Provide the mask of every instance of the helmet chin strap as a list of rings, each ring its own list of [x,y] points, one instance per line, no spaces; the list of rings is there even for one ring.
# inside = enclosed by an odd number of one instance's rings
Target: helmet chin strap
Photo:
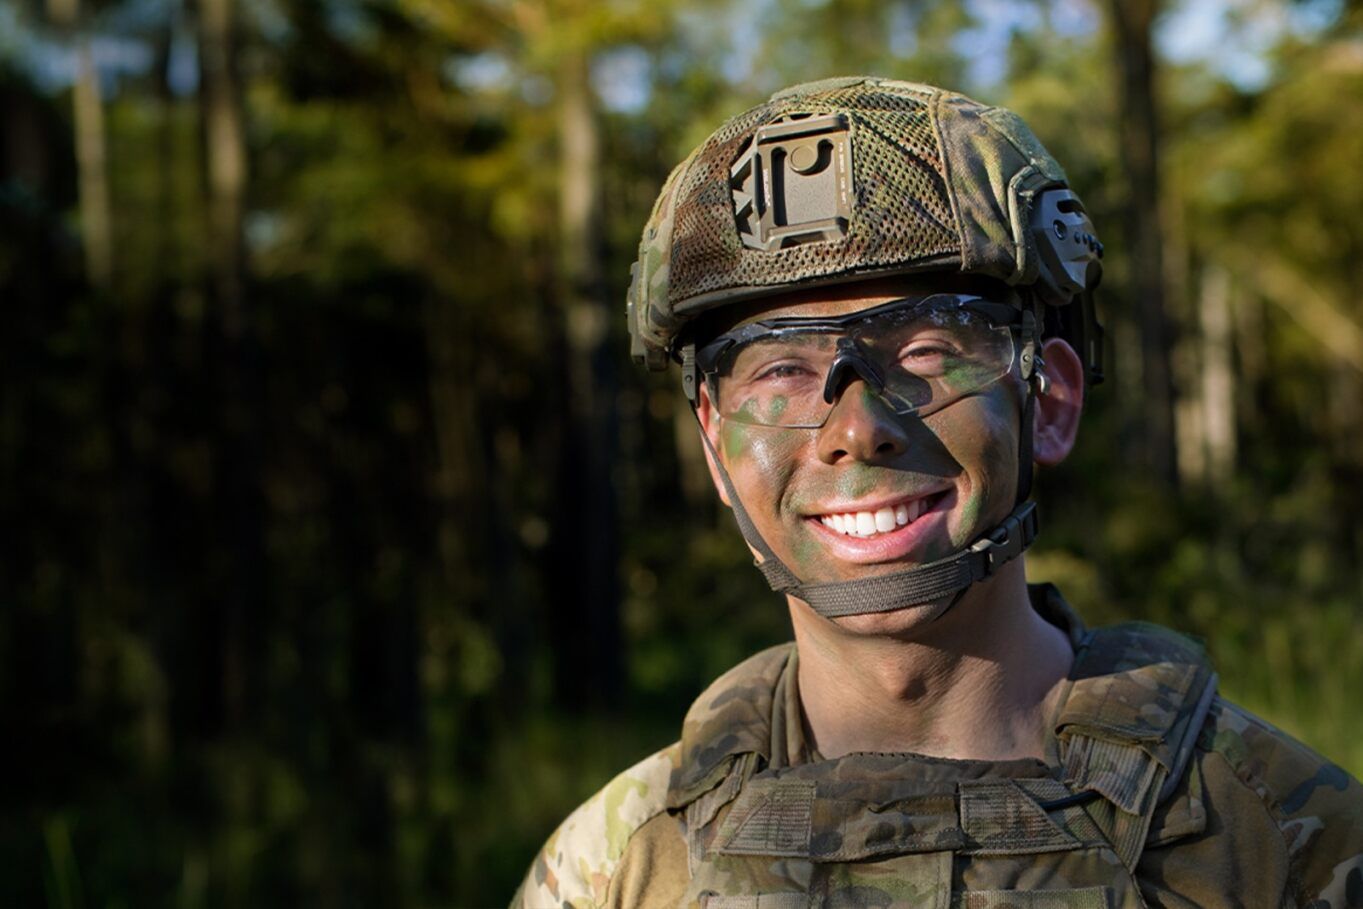
[[[893,573],[848,581],[803,583],[773,552],[756,528],[741,501],[729,475],[703,427],[701,435],[729,499],[743,537],[762,556],[757,565],[774,591],[800,598],[825,618],[877,613],[909,608],[938,608],[936,618],[953,608],[969,586],[993,575],[1003,565],[1020,555],[1035,540],[1039,528],[1035,503],[1027,501],[1032,485],[1032,434],[1038,385],[1044,390],[1045,378],[1037,369],[1035,343],[1025,346],[1022,365],[1027,388],[1020,424],[1017,506],[1005,519],[964,550],[946,558]]]

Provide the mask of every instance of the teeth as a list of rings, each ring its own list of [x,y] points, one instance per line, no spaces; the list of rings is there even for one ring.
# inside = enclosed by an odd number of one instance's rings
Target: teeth
[[[875,529],[879,532],[883,533],[894,529],[896,525],[895,518],[895,514],[893,508],[883,508],[874,513]]]
[[[886,507],[874,512],[866,511],[839,514],[825,515],[820,518],[823,524],[842,534],[863,537],[868,537],[887,532],[906,525],[918,519],[926,510],[926,502],[922,498],[912,502],[892,507]]]

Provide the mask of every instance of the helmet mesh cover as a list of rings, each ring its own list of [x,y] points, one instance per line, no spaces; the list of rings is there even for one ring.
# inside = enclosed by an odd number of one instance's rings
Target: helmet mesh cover
[[[859,85],[815,94],[779,97],[730,121],[711,137],[695,158],[678,192],[670,278],[669,297],[681,309],[687,299],[727,288],[783,285],[806,279],[835,275],[845,270],[897,266],[960,255],[960,241],[946,183],[941,154],[928,102],[902,90],[890,91]],[[767,251],[745,248],[737,231],[729,180],[730,169],[757,127],[791,114],[818,114],[838,111],[848,118],[852,135],[854,212],[846,237],[839,242],[812,242]]]

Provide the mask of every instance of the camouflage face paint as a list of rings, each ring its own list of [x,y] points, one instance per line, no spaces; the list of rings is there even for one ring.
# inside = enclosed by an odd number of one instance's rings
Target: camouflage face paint
[[[748,446],[748,434],[745,429],[751,422],[755,422],[759,405],[757,399],[749,397],[737,410],[744,420],[724,419],[721,428],[721,446],[726,460],[739,457]]]
[[[857,461],[848,464],[846,468],[837,478],[836,491],[839,497],[845,499],[859,499],[874,491],[876,486],[884,483],[883,468]],[[879,396],[862,382],[860,386],[860,405],[866,409],[886,407]]]
[[[942,385],[970,383],[967,394],[945,407],[925,417],[900,414],[862,380],[844,387],[840,404],[863,409],[846,415],[851,423],[835,415],[820,429],[793,429],[769,425],[795,411],[799,403],[788,394],[743,394],[735,419],[722,419],[715,442],[741,503],[765,542],[805,582],[848,580],[894,569],[901,561],[861,562],[831,544],[830,529],[819,523],[821,509],[833,502],[841,507],[929,494],[944,502],[931,530],[914,543],[912,563],[936,560],[964,548],[1008,514],[1015,503],[1017,471],[1019,399],[1017,383],[1005,380],[980,388],[980,364],[959,360],[944,364],[948,374],[937,379]],[[877,442],[875,454],[851,456],[837,436],[878,426],[896,441],[892,451]],[[882,301],[877,297],[811,303],[808,309],[774,308],[776,315],[838,313]],[[908,404],[932,397],[913,390]]]
[[[884,470],[859,462],[848,465],[845,471],[839,475],[835,484],[836,491],[842,499],[859,499],[872,492],[882,481],[880,474]]]
[[[726,461],[730,461],[740,458],[748,446],[748,425],[734,420],[725,420],[722,425],[720,434],[721,448]]]
[[[799,466],[803,449],[811,443],[813,431],[741,423],[733,420],[725,420],[720,433],[723,459],[744,507],[766,541],[797,573],[809,570],[808,558],[819,554],[818,544],[810,538],[798,514],[793,517],[786,501],[791,476]]]
[[[969,545],[991,526],[1004,518],[1015,504],[1018,452],[1018,404],[1012,391],[1007,385],[998,385],[984,393],[965,398],[926,418],[934,433],[944,440],[964,469],[957,484],[958,501],[949,526],[952,549],[961,549]]]

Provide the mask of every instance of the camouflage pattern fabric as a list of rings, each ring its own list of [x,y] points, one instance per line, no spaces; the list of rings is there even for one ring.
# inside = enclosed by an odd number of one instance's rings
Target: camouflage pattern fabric
[[[828,284],[876,275],[947,269],[992,277],[1012,285],[1034,285],[1041,275],[1041,255],[1028,226],[1032,204],[1042,190],[1067,186],[1065,172],[1021,119],[1011,112],[929,85],[868,77],[847,77],[794,86],[726,122],[673,171],[661,191],[643,233],[628,299],[628,317],[634,355],[661,369],[677,331],[697,315],[715,307],[787,290],[793,283]],[[838,181],[847,205],[833,206],[817,224],[837,224],[816,236],[787,237],[785,242],[753,243],[744,223],[758,189],[741,183],[735,172],[761,143],[763,131],[828,121],[822,139],[847,171]],[[1085,260],[1099,246],[1090,225],[1070,239]],[[785,179],[798,180],[800,175],[786,167]],[[831,175],[832,166],[813,169]]]
[[[978,907],[1292,906],[1313,909],[1363,908],[1363,788],[1344,771],[1262,721],[1216,696],[1201,651],[1187,639],[1154,626],[1134,624],[1088,632],[1053,590],[1033,589],[1035,607],[1068,632],[1077,652],[1072,682],[1044,761],[951,761],[909,754],[862,754],[824,761],[802,740],[795,675],[798,656],[790,645],[766,651],[727,673],[699,698],[688,715],[680,742],[625,772],[565,821],[535,861],[513,906],[679,906],[732,907],[895,906]],[[1099,795],[1081,805],[1056,801],[1084,789]]]
[[[613,878],[629,845],[641,827],[665,811],[664,799],[671,776],[679,766],[680,749],[675,743],[621,773],[565,820],[542,848],[512,905],[584,908],[608,905],[607,895]]]

